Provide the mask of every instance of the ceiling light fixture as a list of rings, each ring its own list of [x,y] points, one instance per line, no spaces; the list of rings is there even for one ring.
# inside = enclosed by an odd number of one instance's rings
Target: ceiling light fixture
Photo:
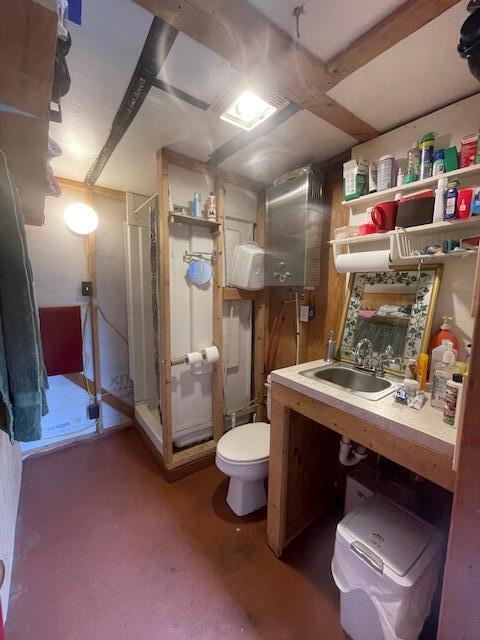
[[[221,119],[244,129],[250,131],[276,112],[277,108],[265,100],[250,89],[246,89],[239,94],[225,111],[220,116]]]
[[[88,235],[96,230],[98,223],[98,216],[94,209],[85,204],[76,202],[67,206],[64,212],[64,220],[67,227],[73,232],[79,235]]]

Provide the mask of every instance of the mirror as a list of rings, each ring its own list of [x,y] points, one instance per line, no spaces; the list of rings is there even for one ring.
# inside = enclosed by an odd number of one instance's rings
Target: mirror
[[[427,350],[440,283],[442,266],[420,266],[385,272],[363,272],[350,274],[349,288],[340,326],[337,358],[342,361],[353,363],[356,345],[364,337],[372,341],[374,353],[382,354],[390,347],[390,360],[385,362],[385,369],[390,373],[403,376],[406,362],[411,358],[417,359],[420,353]]]

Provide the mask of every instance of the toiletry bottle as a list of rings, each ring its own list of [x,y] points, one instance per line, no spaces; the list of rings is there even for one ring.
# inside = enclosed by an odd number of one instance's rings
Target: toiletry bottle
[[[420,179],[425,179],[431,177],[433,169],[434,145],[435,133],[429,132],[423,136],[420,142],[420,149],[421,153],[420,164]]]
[[[431,400],[431,406],[444,409],[443,408],[445,397],[447,381],[451,378],[454,372],[455,354],[453,351],[447,351],[443,354],[442,363],[437,366],[434,376]]]
[[[419,385],[420,390],[424,390],[426,384],[427,378],[428,364],[429,358],[427,353],[420,353],[418,360],[417,373],[417,378]]]
[[[450,426],[454,427],[456,411],[458,406],[458,398],[462,385],[463,375],[456,373],[454,373],[451,380],[447,380],[446,386],[445,397],[443,409],[443,421]]]
[[[412,146],[407,155],[407,168],[406,173],[404,179],[405,184],[407,184],[418,180],[419,175],[420,161],[420,151],[417,140],[412,145]]]
[[[207,216],[208,220],[215,222],[217,217],[216,210],[216,197],[214,192],[209,192],[209,194],[207,200]]]
[[[433,168],[432,175],[435,177],[445,173],[444,149],[443,148],[437,149],[434,153]]]
[[[404,182],[404,173],[402,168],[400,167],[399,166],[397,173],[396,186],[398,187],[403,186]]]
[[[446,197],[444,220],[454,220],[456,217],[456,206],[457,202],[459,181],[454,179],[448,182]]]
[[[440,345],[431,350],[430,371],[429,380],[432,381],[434,380],[434,375],[435,371],[439,364],[441,364],[443,360],[443,354],[447,351],[453,350],[453,344],[451,341],[444,339]]]
[[[192,213],[193,217],[197,218],[201,218],[202,216],[201,205],[201,195],[198,191],[193,194],[192,205]]]
[[[446,178],[439,178],[435,192],[434,210],[433,217],[433,222],[441,222],[444,220],[445,210],[445,199],[447,188],[447,184],[448,182]]]
[[[335,337],[337,337],[334,330],[329,331],[325,354],[325,361],[330,363],[335,361],[336,343]]]
[[[459,347],[459,342],[455,335],[451,332],[451,325],[449,321],[453,321],[453,318],[445,315],[441,316],[443,321],[440,327],[440,330],[433,335],[430,340],[429,345],[429,353],[436,347],[442,344],[442,340],[448,340],[452,342],[453,346],[453,350],[458,353]]]

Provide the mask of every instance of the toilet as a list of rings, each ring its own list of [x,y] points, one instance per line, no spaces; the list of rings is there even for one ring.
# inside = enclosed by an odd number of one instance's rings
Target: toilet
[[[265,481],[268,475],[268,470],[270,447],[270,425],[265,422],[254,422],[233,428],[222,436],[217,445],[215,462],[218,468],[225,474],[230,477],[226,502],[237,516],[243,516],[262,508],[267,504]],[[270,382],[267,378],[267,415],[270,420]]]

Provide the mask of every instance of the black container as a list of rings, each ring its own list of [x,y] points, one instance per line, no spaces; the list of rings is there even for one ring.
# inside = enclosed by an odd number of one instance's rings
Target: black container
[[[432,223],[433,221],[434,205],[435,197],[426,197],[424,198],[413,198],[399,203],[397,215],[396,226],[405,228]]]

